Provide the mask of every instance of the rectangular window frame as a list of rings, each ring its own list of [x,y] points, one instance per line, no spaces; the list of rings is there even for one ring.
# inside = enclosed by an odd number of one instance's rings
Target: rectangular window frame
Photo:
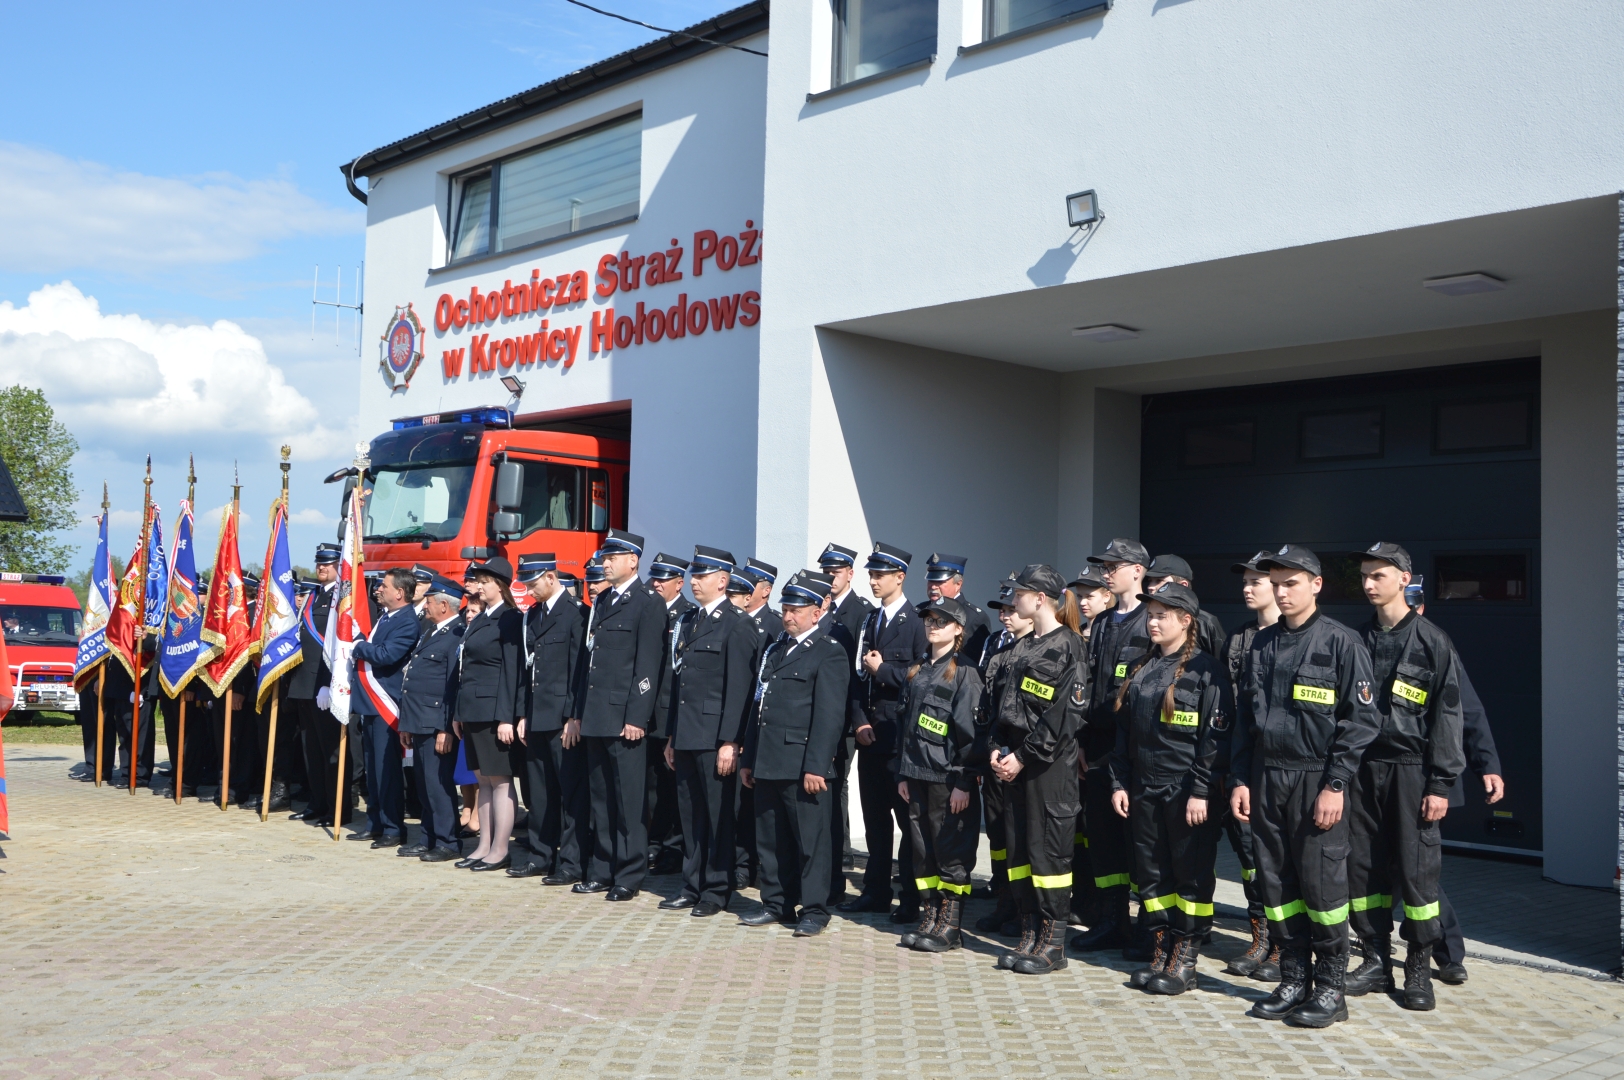
[[[1316,464],[1355,461],[1379,460],[1385,457],[1387,427],[1385,409],[1379,405],[1314,411],[1300,414],[1298,425],[1297,456],[1299,462]],[[1322,417],[1359,414],[1373,412],[1378,415],[1380,427],[1377,449],[1372,453],[1326,456],[1309,456],[1306,452],[1306,428],[1309,420]]]
[[[609,118],[601,122],[551,138],[449,176],[446,245],[446,259],[441,269],[466,265],[482,259],[511,256],[517,253],[572,240],[597,231],[616,228],[639,220],[642,208],[640,192],[637,211],[627,216],[541,240],[505,249],[498,249],[498,229],[501,200],[501,168],[505,163],[564,142],[634,121],[641,127],[643,113],[639,110]],[[488,209],[486,250],[457,259],[453,257],[460,219],[463,185],[488,175],[491,179],[491,194]],[[641,172],[641,146],[639,152],[639,168]]]
[[[925,57],[876,72],[843,81],[842,76],[848,37],[846,30],[849,0],[832,0],[832,21],[833,43],[831,51],[830,85],[828,90],[806,95],[809,102],[834,93],[933,66],[939,53],[939,26],[937,46]]]
[[[1498,610],[1513,606],[1529,606],[1535,603],[1537,560],[1532,549],[1519,547],[1499,548],[1452,548],[1435,551],[1431,554],[1432,573],[1426,583],[1427,600],[1451,610]],[[1523,560],[1525,593],[1522,597],[1492,599],[1484,597],[1460,598],[1443,598],[1441,590],[1444,581],[1440,563],[1451,559],[1499,556],[1520,556]]]
[[[1480,398],[1441,399],[1434,402],[1432,413],[1431,432],[1431,453],[1435,456],[1446,456],[1527,452],[1534,448],[1538,418],[1537,398],[1531,394],[1508,394],[1491,397]],[[1525,442],[1519,446],[1502,446],[1456,449],[1444,449],[1439,446],[1442,410],[1449,406],[1497,404],[1520,401],[1528,410]]]
[[[1114,0],[1097,0],[1076,11],[1001,34],[995,34],[993,28],[995,0],[983,0],[982,40],[972,45],[960,46],[957,51],[960,56],[973,54],[981,50],[1087,19],[1102,16],[1111,10]]]

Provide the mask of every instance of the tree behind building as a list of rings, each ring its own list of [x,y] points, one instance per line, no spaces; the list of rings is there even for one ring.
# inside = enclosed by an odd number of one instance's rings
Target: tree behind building
[[[58,540],[55,534],[74,527],[76,495],[69,465],[79,445],[64,425],[55,420],[53,410],[41,391],[16,385],[0,390],[0,453],[31,515],[27,523],[0,523],[0,571],[65,573],[74,549]]]

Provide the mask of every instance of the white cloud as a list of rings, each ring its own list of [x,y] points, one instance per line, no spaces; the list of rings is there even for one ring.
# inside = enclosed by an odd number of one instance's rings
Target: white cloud
[[[344,453],[355,441],[349,424],[338,431],[321,423],[316,406],[287,381],[283,371],[269,360],[262,342],[233,322],[221,320],[209,325],[159,324],[136,315],[103,315],[97,302],[66,281],[31,292],[26,307],[0,301],[0,380],[42,389],[64,423],[87,446],[110,443],[132,449],[149,448],[159,442],[206,448],[210,436],[261,438],[273,445],[286,441],[305,460]]]
[[[338,518],[326,514],[314,508],[306,508],[291,513],[288,519],[291,524],[319,526],[324,525],[336,525]]]
[[[185,265],[215,265],[257,255],[268,242],[295,236],[360,234],[365,216],[359,209],[339,208],[311,198],[286,179],[246,180],[224,173],[184,179],[117,171],[99,163],[77,161],[40,149],[0,141],[0,234],[7,239],[0,247],[0,268],[50,274],[81,267],[130,272]]]

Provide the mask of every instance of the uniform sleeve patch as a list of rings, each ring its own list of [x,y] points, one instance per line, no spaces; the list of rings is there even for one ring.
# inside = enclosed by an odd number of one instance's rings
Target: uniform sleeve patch
[[[650,680],[646,677],[639,682],[638,687],[639,694],[646,694],[650,689]]]
[[[1357,694],[1360,704],[1367,706],[1373,704],[1373,695],[1371,684],[1367,681],[1360,680],[1356,684]]]
[[[1074,682],[1071,696],[1072,704],[1077,707],[1081,707],[1085,704],[1086,696],[1086,688],[1082,682]]]
[[[1457,689],[1453,685],[1445,688],[1443,695],[1443,700],[1446,706],[1450,708],[1454,708],[1458,706],[1460,701],[1460,697]]]

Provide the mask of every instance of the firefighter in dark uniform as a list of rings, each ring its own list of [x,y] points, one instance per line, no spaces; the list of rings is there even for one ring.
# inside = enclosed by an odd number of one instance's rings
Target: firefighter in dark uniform
[[[1230,810],[1227,790],[1219,803],[1211,806],[1240,864],[1252,940],[1247,950],[1228,961],[1225,972],[1268,982],[1279,982],[1279,944],[1271,940],[1256,869],[1255,847],[1250,824],[1237,818]],[[1258,569],[1258,561],[1267,559],[1272,552],[1264,549],[1245,562],[1232,564],[1232,572],[1243,575],[1243,602],[1256,615],[1227,637],[1222,656],[1229,678],[1232,693],[1238,702],[1246,657],[1257,632],[1277,622],[1280,616],[1267,570]],[[1212,774],[1223,782],[1229,777],[1233,724],[1229,732],[1221,733]]]
[[[1212,926],[1218,828],[1208,800],[1223,791],[1212,774],[1219,736],[1229,729],[1233,716],[1231,688],[1223,665],[1199,644],[1199,599],[1189,587],[1170,581],[1154,594],[1141,594],[1147,608],[1147,631],[1154,649],[1138,662],[1117,693],[1128,721],[1118,727],[1118,744],[1110,760],[1113,808],[1129,821],[1134,870],[1144,919],[1154,940],[1151,964],[1133,973],[1129,984],[1154,994],[1177,995],[1195,987],[1200,945]]]
[[[414,589],[412,604],[420,625],[420,636],[430,632],[434,624],[425,611],[426,599],[437,576],[433,570],[420,564],[414,564],[412,571],[414,582]]]
[[[1088,779],[1085,760],[1080,762],[1080,812],[1075,827],[1073,860],[1074,882],[1070,924],[1087,926],[1097,910],[1097,900],[1092,865],[1088,856],[1087,811]],[[1072,580],[1067,583],[1067,588],[1076,601],[1080,617],[1080,632],[1086,645],[1091,638],[1093,622],[1099,615],[1115,606],[1117,598],[1097,566],[1089,564]],[[1104,783],[1105,772],[1097,774]]]
[[[1114,538],[1102,553],[1087,560],[1098,567],[1116,598],[1116,606],[1098,615],[1090,625],[1088,644],[1090,694],[1081,746],[1088,772],[1103,767],[1116,744],[1119,714],[1116,708],[1116,693],[1134,662],[1149,652],[1150,642],[1145,630],[1145,611],[1139,599],[1145,570],[1153,560],[1137,539]],[[1084,784],[1086,841],[1096,900],[1087,918],[1089,930],[1072,938],[1070,945],[1073,955],[1127,945],[1129,930],[1129,852],[1125,822],[1111,809],[1111,790],[1101,771],[1102,782]]]
[[[647,869],[646,781],[647,761],[642,741],[652,722],[664,652],[666,617],[664,602],[636,576],[644,542],[642,536],[611,528],[600,551],[606,585],[596,598],[586,638],[584,671],[579,678],[572,718],[565,728],[565,739],[583,738],[587,746],[593,853],[584,878],[571,889],[582,894],[605,892],[607,901],[630,901],[638,895]]]
[[[965,556],[933,553],[927,561],[926,579],[927,585],[927,600],[917,606],[921,614],[931,602],[941,597],[956,599],[965,609],[968,619],[964,629],[963,657],[966,664],[979,665],[991,633],[991,627],[986,613],[963,596],[963,577],[967,561]]]
[[[907,806],[899,797],[890,765],[895,753],[900,699],[911,668],[926,658],[928,648],[924,623],[903,594],[903,584],[912,554],[887,544],[877,543],[866,564],[871,588],[880,604],[865,619],[857,639],[858,666],[851,684],[849,716],[858,746],[858,783],[869,855],[861,895],[840,905],[842,912],[890,912],[892,857],[896,835],[892,822],[905,838],[908,833]],[[891,917],[897,922],[914,922],[918,917],[918,892],[914,881],[911,844],[903,843],[899,860],[901,903]]]
[[[1008,877],[1024,922],[1018,948],[1000,956],[997,966],[1023,974],[1042,974],[1065,968],[1064,936],[1072,886],[1072,835],[1078,810],[1077,737],[1087,699],[1087,667],[1083,639],[1059,621],[1059,605],[1065,580],[1048,565],[1031,564],[1017,575],[1014,601],[1017,613],[1034,621],[1033,631],[1014,648],[1011,660],[1011,692],[1004,698],[992,738],[989,769],[1005,786]]]
[[[1365,753],[1351,789],[1349,883],[1352,931],[1357,935],[1364,962],[1346,978],[1349,996],[1393,988],[1391,935],[1393,899],[1400,897],[1405,915],[1400,932],[1408,944],[1402,1005],[1421,1012],[1436,1007],[1431,980],[1431,953],[1443,937],[1440,917],[1441,821],[1448,811],[1450,793],[1465,767],[1459,662],[1448,634],[1406,604],[1405,589],[1411,579],[1410,554],[1398,544],[1378,542],[1359,554],[1364,593],[1376,610],[1362,633],[1372,659],[1373,686],[1382,729]]]
[[[821,608],[831,589],[828,576],[803,570],[785,585],[780,596],[786,630],[762,658],[752,719],[746,728],[740,782],[754,790],[762,910],[740,917],[743,925],[764,925],[777,922],[795,926],[796,937],[816,936],[827,924],[829,916],[825,900],[833,862],[829,782],[835,767],[836,748],[844,727],[851,671],[846,650],[833,640],[820,622]]]
[[[832,622],[842,628],[839,634],[830,634],[851,655],[854,678],[858,664],[856,644],[863,623],[874,606],[852,588],[857,553],[853,550],[830,542],[819,557],[819,570],[832,580],[831,592],[824,606],[824,626],[827,633]],[[854,856],[850,841],[851,837],[849,805],[851,764],[856,756],[856,744],[852,728],[848,722],[838,753],[834,791],[829,803],[836,816],[833,825],[838,881],[833,892],[844,896],[845,884],[844,872],[854,868]]]
[[[525,719],[519,724],[519,735],[525,746],[527,781],[527,858],[524,864],[508,867],[508,877],[541,877],[543,885],[574,885],[582,876],[582,847],[589,819],[586,754],[577,737],[567,746],[562,735],[565,721],[572,709],[578,657],[584,636],[583,610],[562,584],[553,552],[520,556],[515,579],[526,588],[532,600],[523,626],[526,673],[522,675]]]
[[[1319,612],[1316,599],[1323,582],[1319,560],[1311,550],[1290,543],[1257,564],[1269,572],[1282,618],[1257,634],[1249,652],[1238,705],[1232,757],[1231,811],[1252,825],[1260,883],[1272,935],[1281,943],[1281,982],[1267,998],[1254,1004],[1248,1015],[1306,1027],[1325,1027],[1348,1016],[1343,990],[1348,954],[1348,872],[1349,830],[1346,795],[1365,751],[1380,729],[1369,654],[1356,632]]]
[[[666,762],[667,735],[666,726],[670,708],[676,627],[684,615],[695,606],[682,592],[689,562],[662,552],[656,555],[649,569],[648,588],[664,602],[666,623],[664,651],[655,707],[644,746],[648,756],[647,790],[649,801],[649,870],[656,873],[675,873],[682,868],[683,848],[675,775]]]
[[[1001,633],[989,637],[989,652],[982,666],[983,696],[978,719],[977,746],[972,760],[983,761],[989,758],[994,727],[1001,713],[1004,696],[1011,692],[1009,675],[1015,648],[1032,630],[1032,621],[1016,613],[1013,606],[1015,579],[1013,575],[1002,583],[998,599],[989,602],[988,607],[997,612],[1002,626]],[[1006,786],[988,771],[983,777],[982,790],[983,815],[991,863],[991,890],[997,902],[995,910],[977,921],[976,928],[984,933],[1019,934],[1017,919],[1019,912],[1007,878]]]
[[[922,952],[943,952],[959,948],[963,906],[969,898],[980,829],[979,766],[973,762],[982,685],[978,672],[964,658],[968,606],[950,597],[939,597],[926,605],[920,617],[926,626],[929,655],[911,671],[900,708],[896,766],[898,793],[908,807],[908,842],[912,844],[915,883],[919,891],[920,922],[914,930],[901,936],[901,944]]]
[[[1462,664],[1458,670],[1462,705],[1464,746],[1469,769],[1479,777],[1483,786],[1486,804],[1493,805],[1505,797],[1505,785],[1501,763],[1482,703]],[[1458,918],[1446,893],[1440,885],[1439,895],[1442,938],[1433,951],[1439,979],[1447,984],[1460,985],[1468,981],[1463,933]],[[1466,805],[1465,790],[1471,782],[1463,775],[1451,788],[1449,804],[1452,809]],[[1424,603],[1418,605],[1417,610],[1424,615]]]
[[[403,748],[413,750],[413,780],[416,786],[422,832],[420,841],[396,849],[399,857],[415,857],[425,862],[454,862],[460,858],[455,770],[458,749],[451,729],[459,684],[459,658],[464,626],[459,610],[465,592],[460,585],[437,575],[429,584],[422,601],[425,630],[404,667],[398,728]]]
[[[678,625],[674,647],[674,679],[666,761],[676,776],[684,851],[682,891],[658,905],[663,910],[690,910],[694,917],[709,917],[727,908],[733,892],[737,855],[735,836],[736,772],[750,706],[753,700],[759,651],[756,624],[727,600],[727,588],[734,566],[733,554],[716,548],[696,546],[690,568],[690,588],[698,605],[690,608]]]
[[[727,591],[729,601],[749,618],[757,633],[757,645],[754,663],[757,667],[766,647],[782,633],[782,619],[768,604],[777,573],[777,568],[750,557],[743,567],[736,567],[731,571]],[[750,886],[756,865],[753,797],[753,791],[741,784],[735,784],[734,831],[735,849],[734,889],[738,890]]]
[[[1187,561],[1173,554],[1155,556],[1144,576],[1143,584],[1145,594],[1154,594],[1170,581],[1188,588],[1193,588],[1193,573]],[[1197,647],[1215,658],[1221,657],[1227,635],[1220,621],[1209,611],[1202,609],[1197,617]]]

